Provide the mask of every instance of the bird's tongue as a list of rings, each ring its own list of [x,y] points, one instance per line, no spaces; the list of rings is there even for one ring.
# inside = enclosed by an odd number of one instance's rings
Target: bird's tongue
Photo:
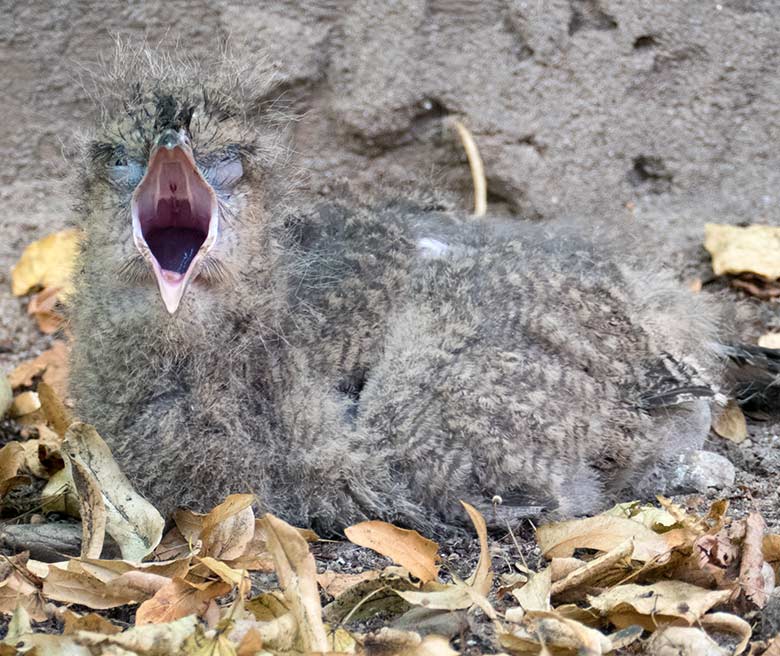
[[[178,145],[174,147],[161,147],[152,155],[147,172],[133,196],[133,232],[136,245],[151,265],[156,277],[161,297],[170,313],[175,312],[188,283],[193,276],[196,262],[215,242],[217,231],[217,201],[213,190],[200,174],[188,148]]]

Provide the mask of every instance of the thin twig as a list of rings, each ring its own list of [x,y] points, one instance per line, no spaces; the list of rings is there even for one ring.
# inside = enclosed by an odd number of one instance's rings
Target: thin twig
[[[487,208],[487,187],[483,163],[482,159],[472,134],[461,121],[453,118],[449,122],[457,132],[459,136],[466,154],[471,172],[474,190],[474,216],[480,217],[485,215]]]

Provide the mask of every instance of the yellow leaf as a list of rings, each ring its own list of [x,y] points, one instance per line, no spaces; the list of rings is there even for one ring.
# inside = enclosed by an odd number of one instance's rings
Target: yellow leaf
[[[28,245],[18,262],[12,269],[12,291],[15,296],[23,296],[36,287],[61,287],[66,295],[72,293],[71,276],[78,252],[79,230],[67,229],[47,236]]]
[[[407,569],[413,575],[420,579],[423,583],[436,579],[438,572],[438,544],[422,536],[416,531],[399,528],[391,524],[380,521],[365,521],[345,529],[345,535],[353,543],[373,550],[382,555],[386,556]]]
[[[744,227],[720,224],[706,224],[705,229],[705,247],[712,256],[712,267],[716,275],[750,273],[772,280],[780,279],[780,227],[756,225]]]
[[[211,557],[206,556],[198,559],[198,561],[209,570],[215,574],[223,581],[239,589],[239,594],[243,595],[248,591],[251,586],[251,582],[246,571],[232,568],[228,565]]]

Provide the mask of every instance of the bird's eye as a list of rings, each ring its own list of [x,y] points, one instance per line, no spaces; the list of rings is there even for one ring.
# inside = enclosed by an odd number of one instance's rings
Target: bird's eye
[[[225,156],[217,162],[204,167],[203,173],[206,178],[213,186],[223,188],[230,188],[239,182],[243,175],[243,166],[240,157],[235,152]]]
[[[108,168],[108,176],[110,181],[116,185],[126,187],[133,187],[139,183],[143,176],[143,168],[141,164],[124,156],[118,156],[115,160]]]

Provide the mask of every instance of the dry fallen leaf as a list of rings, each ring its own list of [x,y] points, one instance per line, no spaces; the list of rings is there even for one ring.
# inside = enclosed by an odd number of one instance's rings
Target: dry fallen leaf
[[[408,591],[396,590],[396,594],[409,603],[433,610],[463,610],[477,605],[490,619],[495,619],[496,614],[486,596],[492,585],[491,559],[487,541],[487,532],[485,520],[475,508],[465,502],[461,501],[475,527],[480,543],[480,555],[478,563],[472,575],[464,582],[453,576],[454,585],[445,585],[429,582],[422,591]]]
[[[171,622],[193,614],[202,617],[205,613],[211,601],[230,592],[233,586],[222,581],[211,582],[201,586],[192,583],[176,576],[168,583],[158,590],[152,598],[145,601],[140,605],[136,613],[136,626],[153,623],[160,624]]]
[[[238,570],[231,567],[225,563],[208,556],[196,559],[197,561],[212,573],[217,575],[223,582],[228,583],[233,587],[237,588],[239,593],[242,597],[248,592],[251,587],[251,581],[246,570]]]
[[[677,619],[682,620],[690,625],[696,622],[711,608],[728,600],[731,594],[731,590],[709,590],[679,581],[658,581],[651,585],[626,584],[616,586],[599,595],[594,596],[588,595],[588,600],[591,606],[605,616],[618,628],[624,628],[633,624],[637,624],[651,631],[661,624]]]
[[[767,646],[766,650],[762,652],[762,656],[780,656],[780,634],[777,634],[771,641]],[[752,649],[751,651],[751,656],[755,653]]]
[[[66,407],[52,386],[42,381],[39,384],[37,389],[42,408],[46,417],[47,422],[60,438],[64,438],[66,432],[69,426],[73,423],[74,419],[71,413]]]
[[[769,592],[766,588],[766,583],[763,573],[764,562],[763,553],[763,544],[766,525],[761,515],[756,512],[751,512],[745,520],[745,535],[743,544],[739,575],[739,584],[742,597],[751,608],[763,608],[767,603]]]
[[[52,347],[33,359],[22,363],[15,368],[9,376],[9,381],[14,388],[31,386],[35,377],[42,375],[44,381],[51,386],[60,398],[66,398],[67,392],[68,364],[68,348],[64,342],[59,340],[53,342]]]
[[[744,227],[721,224],[706,224],[705,229],[705,247],[712,257],[712,267],[716,275],[750,273],[756,274],[770,280],[780,279],[780,227],[757,225]]]
[[[379,578],[380,572],[373,570],[353,574],[339,573],[328,570],[326,571],[317,575],[317,581],[323,591],[335,598],[340,596],[344,592],[360,582]]]
[[[768,534],[763,537],[762,544],[763,559],[777,570],[780,563],[780,534]]]
[[[38,325],[39,330],[45,334],[51,334],[55,332],[63,325],[64,319],[63,315],[56,310],[56,305],[61,296],[62,291],[62,287],[48,287],[33,295],[29,301],[27,311],[29,315],[34,316]]]
[[[251,542],[255,532],[255,518],[251,507],[256,497],[249,494],[233,494],[203,517],[198,538],[203,542],[202,554],[223,560],[231,560],[241,556]]]
[[[34,621],[43,621],[50,616],[44,604],[44,598],[40,592],[41,582],[39,578],[28,569],[27,553],[17,555],[4,558],[0,570],[0,612],[8,614],[13,613],[20,604]]]
[[[618,504],[601,514],[627,518],[639,523],[656,532],[662,532],[674,526],[678,521],[666,510],[651,504],[643,504],[637,501],[633,501]]]
[[[385,627],[376,632],[368,635],[364,638],[364,647],[367,654],[391,654],[395,656],[457,656],[458,653],[451,648],[447,639],[441,636],[429,635],[423,638],[418,633]]]
[[[526,584],[521,588],[512,590],[512,595],[519,606],[515,608],[511,608],[506,611],[506,620],[518,623],[528,611],[551,611],[550,601],[552,568],[548,567],[538,572],[532,574]]]
[[[575,653],[595,656],[611,652],[615,648],[609,638],[600,632],[573,620],[564,617],[554,612],[537,612],[525,619],[521,626],[513,627],[511,632],[503,633],[498,635],[501,646],[513,653],[525,653],[532,654],[549,653],[548,648],[553,648],[553,653]]]
[[[12,441],[3,446],[0,450],[0,500],[4,497],[7,492],[21,482],[18,473],[25,460],[25,451],[22,445],[18,442]]]
[[[26,635],[32,633],[30,617],[23,605],[19,605],[15,610],[9,623],[6,630],[6,634],[2,642],[7,645],[14,646]]]
[[[491,558],[488,545],[487,536],[487,529],[485,521],[481,514],[471,505],[463,501],[460,501],[469,516],[474,526],[478,536],[480,547],[480,554],[477,566],[474,572],[466,583],[471,586],[482,596],[487,596],[491,588],[493,578],[491,568]]]
[[[730,653],[721,647],[700,628],[669,626],[654,633],[647,643],[645,653],[649,656],[726,656]]]
[[[69,475],[72,481],[79,500],[79,509],[82,525],[82,539],[81,554],[82,558],[99,558],[103,548],[107,522],[106,506],[104,502],[100,485],[90,470],[76,457],[67,456],[65,460]]]
[[[157,510],[135,491],[114,460],[108,447],[94,428],[87,424],[77,422],[68,427],[63,447],[71,461],[75,461],[84,466],[97,481],[105,501],[106,514],[106,530],[119,546],[125,559],[139,561],[156,547],[162,536],[164,520]]]
[[[405,569],[393,566],[384,569],[378,577],[357,582],[340,593],[336,599],[325,607],[323,614],[325,620],[332,624],[341,623],[348,614],[354,619],[366,619],[377,613],[381,613],[388,617],[395,617],[404,613],[409,609],[409,605],[395,593],[400,590],[406,591],[419,589],[419,580],[413,583]]]
[[[729,400],[726,406],[714,419],[712,427],[716,434],[733,442],[740,443],[744,441],[748,436],[748,431],[746,419],[740,407],[737,402],[733,400]]]
[[[386,556],[398,564],[404,567],[414,576],[418,578],[424,583],[436,579],[438,575],[438,544],[422,536],[416,531],[398,528],[388,523],[380,521],[366,521],[345,529],[345,535],[353,543],[373,550],[382,555]]]
[[[108,609],[144,600],[149,595],[141,595],[138,590],[127,587],[112,587],[94,576],[81,570],[78,566],[77,561],[71,561],[67,568],[51,565],[43,583],[43,593],[47,599],[67,603],[75,603],[96,610]]]
[[[66,295],[72,293],[71,275],[78,252],[79,230],[68,229],[51,234],[28,245],[17,263],[12,269],[12,291],[15,296],[22,296],[37,287],[61,287]]]
[[[107,651],[111,646],[115,646],[134,654],[160,655],[165,654],[183,654],[192,653],[185,650],[185,643],[194,633],[199,622],[198,618],[194,614],[165,624],[149,624],[142,626],[137,626],[115,635],[85,631],[78,631],[74,637],[79,643],[96,649],[85,653],[124,653],[117,650]],[[105,648],[107,650],[98,652],[97,648]]]
[[[734,650],[733,655],[737,656],[743,652],[747,647],[752,633],[751,625],[743,619],[731,613],[719,612],[704,614],[700,619],[700,624],[704,627],[714,631],[731,633],[739,637],[740,641]]]
[[[58,615],[64,624],[63,629],[63,635],[70,635],[80,631],[91,631],[111,635],[121,632],[121,628],[111,622],[107,619],[95,613],[88,613],[84,615],[80,615],[68,609],[63,609]]]
[[[250,631],[256,631],[261,638],[265,649],[284,653],[292,651],[295,644],[298,631],[296,618],[283,594],[276,592],[271,593],[264,593],[246,602],[246,612],[241,616],[235,617],[234,627],[230,636],[234,642],[242,641],[246,633]],[[237,614],[232,607],[229,612]]]
[[[582,548],[610,551],[629,539],[633,539],[634,549],[632,558],[643,562],[655,559],[665,555],[670,551],[670,545],[666,534],[661,535],[654,532],[638,521],[603,514],[592,517],[542,525],[537,529],[536,537],[543,554],[546,558],[571,556],[575,549]]]
[[[253,627],[248,629],[241,638],[236,648],[236,656],[254,656],[262,651],[264,642],[260,633],[256,628]]]
[[[72,480],[64,467],[52,475],[40,494],[43,509],[47,512],[61,512],[73,517],[79,517],[79,501],[74,489]]]
[[[633,551],[633,544],[630,539],[610,551],[582,564],[582,566],[570,572],[564,577],[552,584],[550,594],[556,596],[586,583],[595,584],[600,578],[612,573],[615,569],[625,565],[630,561]],[[620,572],[625,570],[621,567]]]
[[[276,572],[282,589],[296,619],[304,651],[309,652],[314,651],[327,652],[329,648],[325,630],[322,620],[322,613],[316,579],[316,565],[306,542],[297,530],[285,522],[267,513],[263,518],[269,550],[274,560]]]

